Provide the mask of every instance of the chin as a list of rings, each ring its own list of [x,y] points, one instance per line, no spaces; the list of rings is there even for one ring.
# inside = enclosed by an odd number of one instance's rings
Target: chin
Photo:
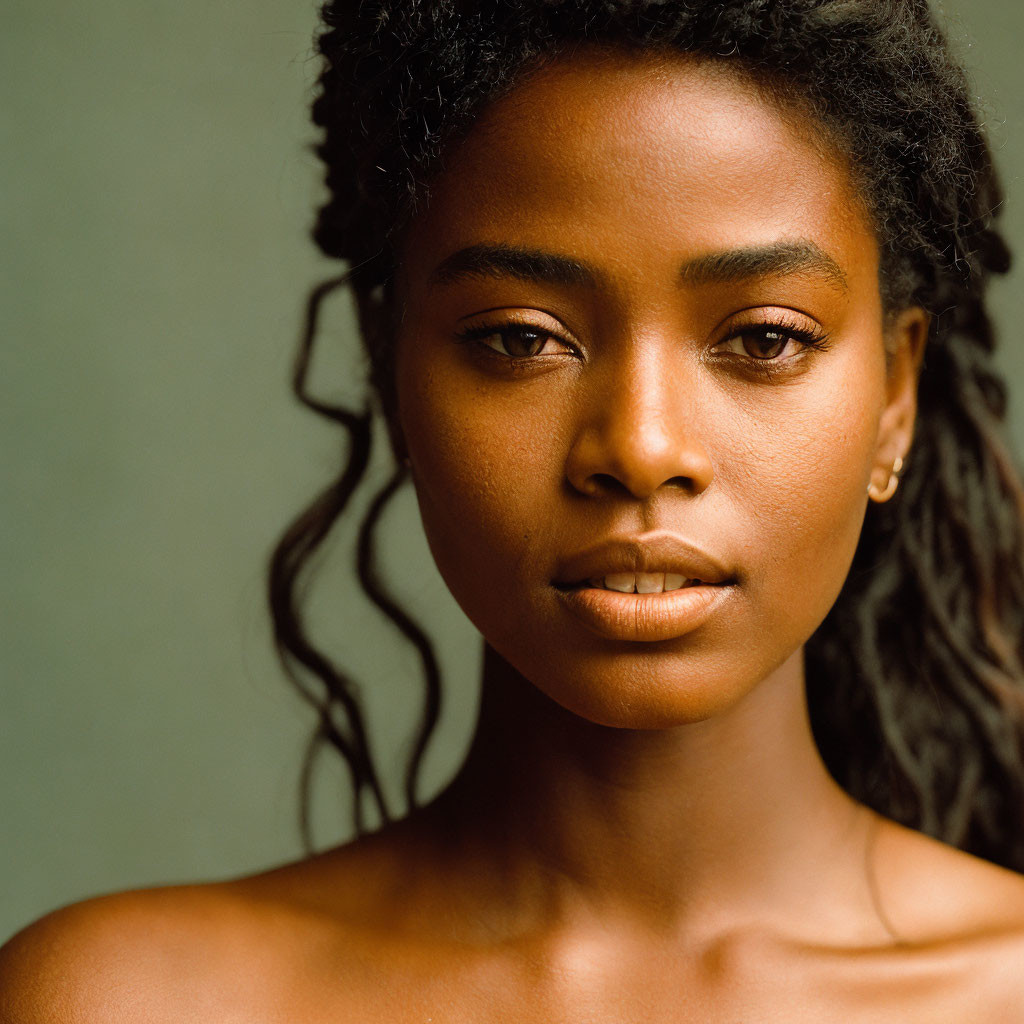
[[[693,645],[673,642],[656,645],[645,651],[598,651],[533,661],[521,648],[501,655],[531,685],[572,714],[595,724],[617,729],[662,730],[698,723],[727,714],[741,703],[775,667],[738,664],[736,658],[715,657]]]

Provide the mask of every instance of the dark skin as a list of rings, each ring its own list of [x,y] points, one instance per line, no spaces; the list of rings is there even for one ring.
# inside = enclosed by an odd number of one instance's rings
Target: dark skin
[[[782,108],[733,73],[683,60],[589,53],[547,68],[494,107],[456,150],[404,242],[398,287],[396,450],[410,462],[428,541],[448,586],[487,641],[481,719],[466,765],[442,796],[401,823],[317,857],[233,882],[116,895],[56,912],[15,938],[0,957],[2,1024],[58,1020],[461,1021],[1024,1021],[1024,987],[1016,975],[1024,952],[1024,879],[881,819],[848,797],[828,776],[813,743],[804,702],[802,649],[843,586],[873,487],[877,498],[897,456],[912,458],[916,384],[928,320],[918,308],[883,314],[878,291],[878,246],[846,163],[799,112]],[[720,580],[704,580],[709,611],[664,617],[665,594],[612,595],[614,623],[581,616],[566,591],[603,573],[575,556],[604,538],[647,536],[669,531],[713,558]]]

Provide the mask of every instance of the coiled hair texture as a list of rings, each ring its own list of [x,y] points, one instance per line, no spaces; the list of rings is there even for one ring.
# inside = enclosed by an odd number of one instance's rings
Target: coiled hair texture
[[[388,294],[401,231],[425,200],[448,147],[470,128],[486,105],[512,88],[523,73],[583,45],[667,50],[728,63],[778,96],[803,105],[850,162],[873,218],[881,250],[881,294],[888,313],[918,303],[933,316],[920,384],[916,436],[902,484],[893,501],[869,509],[851,572],[835,606],[806,646],[808,699],[816,739],[831,773],[854,797],[896,820],[1001,864],[1024,870],[1024,665],[1024,491],[1005,438],[1006,388],[993,366],[994,337],[984,300],[989,279],[1009,268],[1009,252],[995,225],[1002,198],[988,145],[972,106],[968,84],[925,0],[341,0],[324,4],[318,44],[324,63],[313,111],[329,196],[319,212],[313,235],[323,253],[348,262],[349,272],[313,291],[293,385],[301,400],[349,432],[348,462],[341,477],[292,523],[271,557],[270,600],[278,649],[286,668],[320,717],[306,767],[318,745],[331,744],[345,757],[356,793],[356,829],[363,829],[362,796],[370,795],[384,821],[391,816],[367,745],[365,725],[350,679],[316,650],[303,625],[297,594],[312,555],[345,509],[370,458],[371,414],[324,406],[307,396],[305,378],[322,298],[339,287],[352,288],[371,369],[371,399],[386,416],[393,408]],[[428,695],[406,776],[406,802],[415,807],[417,771],[440,708],[440,678],[428,637],[386,595],[373,560],[373,527],[404,475],[400,466],[370,506],[360,532],[358,567],[363,587],[421,653]],[[307,826],[308,770],[304,775],[303,821]]]

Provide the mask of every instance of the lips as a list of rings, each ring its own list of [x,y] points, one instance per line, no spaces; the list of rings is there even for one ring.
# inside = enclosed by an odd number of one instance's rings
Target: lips
[[[611,539],[568,559],[561,566],[553,583],[563,605],[591,631],[608,639],[639,642],[656,642],[681,637],[702,625],[714,612],[735,596],[735,577],[720,560],[672,533],[658,533],[629,538]]]
[[[631,575],[635,577],[647,576],[680,577],[685,581],[716,585],[732,581],[733,575],[720,560],[675,534],[660,532],[631,537],[611,538],[576,555],[570,556],[559,565],[553,583],[560,589],[574,589],[593,585],[594,581]],[[607,589],[620,589],[613,585]]]

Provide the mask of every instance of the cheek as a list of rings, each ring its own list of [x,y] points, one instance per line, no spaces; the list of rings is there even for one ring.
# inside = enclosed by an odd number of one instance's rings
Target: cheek
[[[819,377],[805,401],[790,401],[787,395],[784,414],[774,417],[762,406],[756,416],[736,418],[749,437],[732,436],[728,445],[735,457],[724,462],[719,482],[734,507],[745,509],[746,563],[754,568],[748,582],[752,596],[766,612],[766,624],[804,638],[818,626],[840,592],[857,547],[867,503],[866,488],[874,455],[884,391],[882,374],[866,374],[863,362],[833,360],[828,377]],[[765,423],[771,424],[771,433],[765,434]]]
[[[411,365],[399,375],[399,414],[415,473],[416,494],[427,539],[438,568],[457,601],[478,626],[496,610],[509,614],[503,595],[512,595],[512,588],[496,585],[496,581],[529,582],[544,561],[545,535],[561,493],[560,431],[551,404],[539,397],[510,406],[494,389],[471,382],[464,373],[449,373],[441,366],[416,377]]]

